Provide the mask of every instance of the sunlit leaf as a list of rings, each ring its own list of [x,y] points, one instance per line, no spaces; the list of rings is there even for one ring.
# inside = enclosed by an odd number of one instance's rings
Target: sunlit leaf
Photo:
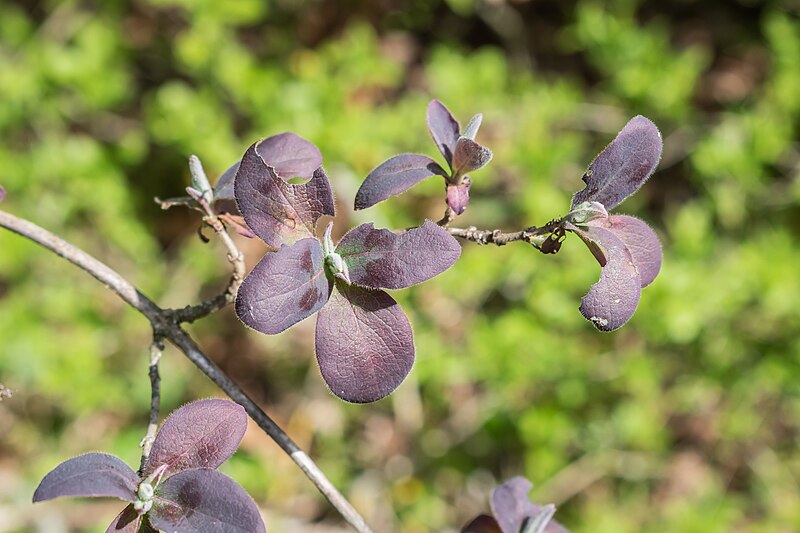
[[[266,164],[272,167],[278,176],[286,180],[295,177],[306,179],[312,177],[314,171],[322,166],[322,155],[314,144],[290,132],[287,132],[262,139],[256,146],[256,150]],[[238,170],[240,162],[238,160],[221,175],[215,187],[214,196],[218,199],[234,199],[234,179]]]
[[[217,399],[204,399],[187,404],[173,412],[167,419],[158,433],[152,446],[151,453],[143,471],[145,477],[162,465],[168,465],[167,475],[193,468],[203,467],[216,468],[231,456],[236,450],[245,432],[247,425],[247,415],[241,406],[229,400]]]
[[[601,249],[606,262],[602,269],[600,280],[591,287],[587,295],[583,298],[580,312],[601,331],[611,331],[620,327],[630,319],[636,309],[641,293],[642,282],[630,253],[621,239],[609,229],[592,225],[580,228],[568,224],[567,228],[580,236],[590,249]]]
[[[336,250],[348,266],[350,279],[354,284],[371,288],[399,289],[425,281],[443,272],[453,265],[460,255],[461,248],[458,242],[447,231],[427,220],[422,226],[398,234],[385,229],[375,229],[372,223],[361,225],[351,230],[341,239]]]
[[[446,172],[432,159],[426,156],[418,154],[400,154],[389,159],[370,172],[357,192],[354,205],[356,210],[367,208],[394,195],[400,194],[426,178],[436,175],[445,176]]]
[[[141,515],[134,509],[133,505],[127,505],[119,515],[117,515],[107,529],[105,533],[158,533],[158,530],[154,529],[145,515]]]
[[[168,478],[158,487],[152,508],[149,514],[151,524],[155,527],[171,533],[256,533],[265,532],[265,527],[255,502],[235,481],[213,469],[197,468],[178,473]]]
[[[316,221],[323,215],[334,215],[334,201],[328,180],[322,168],[315,170],[311,179],[303,184],[292,185],[278,175],[265,162],[256,151],[256,145],[252,145],[243,158],[235,179],[234,187],[237,204],[249,228],[270,246],[277,248],[282,244],[291,244],[305,238],[313,237]]]
[[[491,506],[493,514],[503,533],[520,533],[524,525],[530,523],[531,519],[535,520],[545,508],[529,501],[528,493],[532,487],[532,483],[523,477],[515,477],[500,485],[494,490],[491,500]],[[568,533],[565,529],[557,523],[550,521],[544,529],[545,533]],[[547,514],[552,515],[548,509]]]
[[[455,177],[457,178],[465,174],[479,169],[485,166],[491,161],[493,155],[491,151],[472,140],[466,137],[460,137],[456,144],[452,165]]]
[[[397,388],[411,369],[414,359],[413,333],[407,318],[397,303],[385,292],[378,290],[369,290],[337,282],[328,304],[319,311],[316,328],[316,356],[324,379],[334,394],[344,400],[356,403],[372,402],[383,398]]]
[[[138,475],[126,464],[115,456],[103,453],[88,453],[70,459],[60,464],[43,478],[36,490],[33,497],[33,502],[43,501],[65,496],[106,497],[114,497],[131,502],[136,501],[136,491],[139,481]]]
[[[427,125],[430,133],[437,147],[444,157],[447,163],[452,166],[453,155],[455,151],[456,143],[460,135],[460,126],[458,122],[444,105],[439,101],[434,99],[429,104],[427,110]]]
[[[662,150],[662,140],[658,128],[648,119],[640,115],[629,121],[610,144],[592,161],[582,179],[587,186],[573,196],[572,207],[587,201],[598,201],[610,210],[641,187],[654,171],[660,159]]]
[[[478,131],[482,122],[483,115],[480,112],[471,118],[464,130],[462,136],[474,141]]]
[[[471,185],[471,181],[468,176],[464,176],[461,180],[461,183],[457,185],[447,185],[446,194],[446,201],[448,206],[458,215],[462,214],[467,208],[469,201],[469,192]]]
[[[237,315],[247,326],[266,334],[277,334],[320,309],[327,301],[330,294],[331,286],[325,274],[323,253],[318,239],[304,239],[290,246],[283,245],[277,252],[266,254],[246,278],[239,289],[235,305]]]

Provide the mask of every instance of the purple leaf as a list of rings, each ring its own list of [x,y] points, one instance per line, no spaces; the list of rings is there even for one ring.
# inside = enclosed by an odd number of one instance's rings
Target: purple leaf
[[[105,533],[159,533],[150,524],[147,516],[138,514],[132,505],[128,505],[123,510],[112,522],[107,529]]]
[[[658,128],[648,119],[640,115],[630,120],[618,134],[616,138],[592,161],[582,179],[587,186],[573,196],[572,207],[587,201],[596,201],[601,203],[609,210],[616,206],[641,187],[654,171],[660,159],[662,150],[662,140]]]
[[[592,286],[582,301],[580,312],[601,331],[611,331],[624,325],[632,316],[637,306],[641,293],[641,279],[630,253],[621,239],[609,229],[592,225],[582,229],[567,223],[566,228],[580,236],[590,249],[600,249],[606,261],[602,269],[600,280]]]
[[[492,152],[474,141],[466,137],[460,137],[457,142],[452,165],[454,178],[457,179],[467,173],[482,168],[492,160]]]
[[[444,157],[448,164],[452,167],[453,155],[455,151],[457,141],[460,135],[460,126],[458,122],[442,103],[435,99],[429,103],[427,110],[427,123],[429,131],[437,147]]]
[[[198,467],[217,468],[235,452],[245,432],[247,425],[247,415],[241,406],[229,400],[217,399],[204,399],[187,404],[173,412],[167,419],[158,433],[153,444],[150,456],[143,471],[145,477],[162,465],[168,465],[167,475]]]
[[[447,204],[457,215],[461,215],[467,208],[469,201],[469,192],[471,185],[471,180],[467,175],[461,178],[461,183],[457,185],[447,185],[446,194],[447,195],[446,200]]]
[[[446,172],[432,159],[426,156],[417,154],[400,154],[389,159],[373,170],[364,180],[356,195],[354,206],[356,210],[365,209],[394,195],[400,194],[419,182],[434,175],[446,176]]]
[[[356,403],[369,403],[383,398],[397,388],[411,369],[414,359],[413,333],[407,318],[397,303],[385,292],[378,290],[369,290],[337,282],[328,304],[319,311],[316,328],[316,356],[323,377],[333,393],[343,400]]]
[[[495,518],[487,515],[480,515],[462,528],[461,533],[503,533]]]
[[[240,288],[236,300],[236,314],[247,326],[266,334],[276,334],[316,312],[326,303],[330,295],[331,285],[325,274],[323,253],[318,239],[304,239],[290,246],[283,245],[277,252],[266,254],[258,264],[245,279]]]
[[[492,495],[491,502],[492,511],[503,533],[519,533],[526,521],[536,517],[544,508],[529,501],[528,494],[533,484],[526,479],[518,476],[506,481],[495,489]],[[550,522],[545,529],[545,533],[567,533],[566,529],[555,522]]]
[[[629,252],[641,279],[641,288],[645,287],[651,283],[659,273],[662,261],[662,252],[659,240],[652,228],[643,221],[635,217],[624,215],[612,215],[603,224],[599,224],[613,232],[625,245]]]
[[[334,201],[328,180],[322,168],[317,169],[310,180],[303,184],[291,185],[275,173],[256,151],[258,143],[249,148],[242,160],[234,182],[235,195],[238,207],[249,228],[270,246],[277,248],[282,244],[291,244],[305,238],[314,237],[315,222],[323,215],[334,215]]]
[[[453,265],[460,255],[461,248],[457,241],[444,229],[427,220],[422,226],[398,234],[385,229],[375,229],[372,223],[361,225],[349,231],[338,244],[336,251],[347,265],[351,282],[364,287],[373,288],[400,289],[425,281],[443,272]]]
[[[298,177],[305,179],[312,177],[314,171],[322,166],[322,155],[314,144],[290,132],[286,132],[266,138],[257,143],[256,150],[266,164],[272,167],[280,178],[287,179]],[[222,174],[215,187],[214,196],[218,199],[234,199],[234,179],[238,170],[240,162],[237,161]]]
[[[173,533],[260,533],[266,531],[255,502],[235,481],[213,469],[198,468],[181,472],[166,479],[157,489],[153,506],[149,514],[150,521],[154,527]]]
[[[33,497],[33,502],[44,501],[63,496],[96,497],[114,497],[131,502],[136,501],[136,492],[139,481],[138,475],[126,464],[115,456],[103,453],[88,453],[70,459],[60,464],[43,478],[36,490]]]
[[[478,113],[471,118],[464,130],[462,136],[470,139],[475,141],[475,138],[482,122],[483,117],[482,113]]]

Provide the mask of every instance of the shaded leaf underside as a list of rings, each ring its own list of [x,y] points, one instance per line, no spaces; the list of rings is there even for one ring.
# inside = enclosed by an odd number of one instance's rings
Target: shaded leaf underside
[[[132,504],[127,506],[118,514],[107,528],[106,533],[158,533],[158,531],[151,526],[146,515],[139,515]]]
[[[356,403],[366,403],[381,399],[397,388],[413,366],[414,356],[413,336],[409,321],[398,304],[385,292],[378,290],[369,290],[337,282],[328,304],[319,311],[316,327],[316,355],[322,376],[332,392],[343,400]]]
[[[528,495],[533,485],[528,479],[519,476],[511,479],[498,486],[493,492],[491,500],[491,506],[493,514],[503,533],[518,533],[527,519],[536,517],[544,508],[531,502]],[[551,521],[545,528],[545,533],[568,533],[565,529],[557,523]]]
[[[266,334],[276,334],[318,311],[328,300],[331,290],[331,284],[325,275],[323,254],[319,241],[315,239],[304,239],[290,246],[283,246],[276,252],[266,254],[243,282],[236,299],[236,314],[247,326]]]

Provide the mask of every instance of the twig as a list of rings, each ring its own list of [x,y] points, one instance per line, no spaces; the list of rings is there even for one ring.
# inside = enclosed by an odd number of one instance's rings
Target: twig
[[[184,329],[174,321],[169,313],[159,307],[114,270],[75,246],[35,224],[0,210],[0,226],[35,242],[80,267],[117,294],[132,307],[148,318],[155,333],[168,340],[186,355],[191,361],[232,399],[244,407],[247,413],[266,434],[288,454],[324,496],[353,528],[360,533],[372,533],[363,518],[331,483],[320,469],[297,445],[235,382],[204,354]]]
[[[456,216],[455,211],[448,205],[446,208],[442,218],[436,224],[440,226],[446,228],[452,223]]]
[[[148,426],[146,433],[140,444],[142,448],[142,454],[140,463],[139,474],[141,475],[150,454],[157,430],[160,405],[160,377],[158,365],[164,349],[163,341],[155,335],[150,347],[150,361],[148,373],[151,385],[151,401]]]
[[[556,253],[559,249],[564,236],[564,231],[559,220],[554,220],[541,227],[530,227],[516,232],[506,233],[498,229],[492,230],[480,230],[473,226],[466,228],[447,228],[451,235],[466,240],[474,242],[480,245],[491,244],[502,246],[511,242],[522,241],[527,242],[543,253]]]
[[[208,224],[220,238],[225,246],[228,260],[232,266],[232,273],[227,286],[221,293],[212,298],[195,305],[167,311],[176,323],[193,322],[221,309],[235,300],[238,289],[244,279],[246,269],[243,255],[238,249],[222,222],[209,207],[209,214],[203,218],[204,223]]]

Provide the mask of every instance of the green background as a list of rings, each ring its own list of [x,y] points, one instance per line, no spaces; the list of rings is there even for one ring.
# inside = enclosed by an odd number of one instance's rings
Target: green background
[[[580,299],[599,276],[599,266],[577,238],[568,238],[558,256],[543,256],[522,242],[499,248],[468,244],[455,267],[423,285],[394,293],[414,325],[418,359],[408,379],[390,398],[368,406],[345,405],[328,393],[313,358],[313,318],[274,338],[244,330],[229,308],[190,327],[202,347],[277,419],[363,513],[377,532],[453,531],[487,507],[494,483],[519,474],[534,481],[533,500],[558,504],[557,518],[574,532],[786,532],[800,530],[800,274],[800,4],[791,0],[637,2],[464,0],[402,2],[209,0],[7,1],[0,2],[0,181],[9,194],[1,207],[55,231],[115,267],[163,306],[183,306],[223,288],[229,272],[220,242],[200,243],[196,212],[160,211],[151,198],[180,195],[188,182],[187,155],[198,154],[211,176],[218,176],[259,137],[290,130],[319,145],[337,198],[336,233],[365,221],[399,229],[442,216],[442,184],[435,180],[369,210],[353,214],[352,201],[363,176],[388,157],[403,150],[437,155],[425,127],[425,106],[432,97],[442,100],[463,123],[475,112],[485,113],[479,140],[496,154],[489,167],[473,174],[472,204],[455,225],[515,230],[563,215],[586,165],[632,115],[643,114],[660,126],[666,146],[659,170],[642,190],[616,210],[643,218],[659,232],[665,253],[662,273],[644,293],[634,318],[616,333],[600,334],[578,313]],[[0,532],[104,531],[120,502],[63,500],[32,506],[30,498],[39,479],[62,459],[91,450],[112,451],[134,466],[147,419],[149,330],[147,322],[83,272],[18,237],[0,231],[0,382],[16,392],[0,405]],[[342,522],[297,469],[257,428],[250,428],[239,452],[222,468],[254,495],[271,531],[333,531]],[[162,360],[163,414],[191,400],[221,393],[173,348]],[[264,252],[259,242],[239,240],[251,267]]]

